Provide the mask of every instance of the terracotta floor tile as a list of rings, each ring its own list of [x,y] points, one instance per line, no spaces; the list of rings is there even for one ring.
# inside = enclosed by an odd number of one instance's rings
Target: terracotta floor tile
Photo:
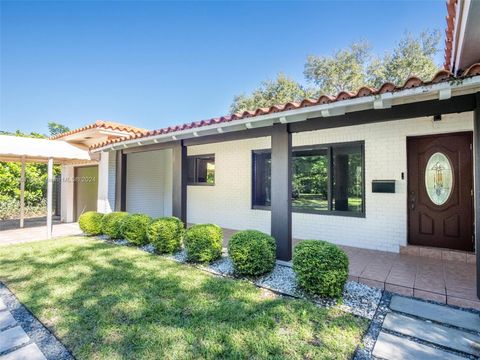
[[[423,299],[435,301],[442,303],[446,303],[446,295],[441,295],[436,293],[432,293],[432,292],[415,289],[414,290],[414,297],[417,297]]]
[[[413,296],[413,288],[409,287],[400,286],[387,283],[385,285],[385,290],[402,295],[409,296]]]
[[[466,299],[457,298],[452,296],[447,296],[447,303],[450,305],[457,306],[465,308],[471,308],[475,309],[480,310],[480,300],[476,299],[479,301],[474,301]]]

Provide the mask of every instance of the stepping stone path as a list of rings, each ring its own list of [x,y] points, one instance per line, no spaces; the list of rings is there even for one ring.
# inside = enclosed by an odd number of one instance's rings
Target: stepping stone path
[[[32,341],[23,328],[19,325],[5,305],[2,299],[0,299],[0,360],[46,360],[46,358],[35,343],[32,343]]]
[[[391,300],[388,312],[383,322],[382,328],[375,344],[372,354],[374,358],[393,360],[400,359],[445,360],[472,359],[480,357],[480,314],[449,307],[445,305],[435,304],[409,298],[394,295]]]

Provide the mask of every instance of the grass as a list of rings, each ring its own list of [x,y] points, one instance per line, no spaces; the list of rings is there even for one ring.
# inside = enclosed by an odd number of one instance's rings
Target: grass
[[[300,194],[298,198],[292,200],[292,206],[298,210],[323,211],[328,210],[328,200],[314,194]],[[349,211],[361,211],[362,202],[362,198],[348,197],[348,203]]]
[[[168,259],[146,253],[134,248],[116,246],[90,238],[71,237],[61,239],[0,247],[0,278],[33,313],[60,338],[78,359],[159,359],[212,359],[217,358],[248,359],[346,359],[351,357],[368,325],[367,321],[336,309],[323,309],[306,301],[275,297],[247,282],[216,277],[193,267],[180,264]]]

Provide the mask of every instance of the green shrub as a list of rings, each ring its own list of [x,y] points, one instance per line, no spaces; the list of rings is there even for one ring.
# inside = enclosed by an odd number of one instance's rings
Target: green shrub
[[[110,239],[120,239],[123,237],[122,232],[122,225],[123,219],[129,214],[125,212],[111,212],[103,216],[102,223],[101,225],[103,234],[107,235]]]
[[[245,230],[234,234],[229,241],[228,248],[228,253],[232,260],[236,272],[240,274],[254,276],[260,275],[273,270],[275,264],[276,254],[276,244],[274,238],[262,232],[254,230]]]
[[[181,248],[181,243],[184,231],[184,226],[182,221],[175,217],[165,217],[154,221],[147,227],[147,237],[150,243],[152,243],[156,248],[157,252],[162,253],[173,253]]]
[[[102,234],[102,221],[104,214],[93,211],[89,211],[84,213],[80,216],[78,221],[80,229],[87,235],[98,235]]]
[[[187,230],[184,238],[184,242],[187,253],[187,260],[195,262],[210,262],[220,257],[221,255],[223,239],[223,231],[219,226],[212,224],[200,224],[198,225],[194,225]]]
[[[148,243],[146,232],[148,226],[152,220],[150,216],[143,214],[130,214],[122,219],[121,231],[124,238],[131,243],[135,245],[144,245]]]
[[[299,243],[294,249],[293,262],[293,269],[295,272],[299,286],[307,292],[313,294],[325,297],[340,297],[348,277],[348,271],[349,263],[348,258],[344,251],[338,247],[325,241],[311,240],[306,240]]]

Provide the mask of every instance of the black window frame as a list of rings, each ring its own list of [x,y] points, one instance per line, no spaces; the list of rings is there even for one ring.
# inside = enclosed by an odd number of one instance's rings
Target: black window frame
[[[215,177],[216,169],[215,167],[214,178],[213,183],[204,182],[200,182],[198,181],[197,172],[197,159],[208,158],[213,158],[213,162],[215,163],[215,156],[214,152],[209,154],[203,154],[193,155],[187,156],[187,186],[214,186],[216,181],[216,175]],[[195,180],[193,181],[189,181],[188,171],[189,167],[189,161],[190,161],[193,160],[194,162],[194,168]]]
[[[292,212],[297,213],[301,213],[321,215],[329,215],[350,217],[365,218],[366,214],[365,193],[366,189],[365,178],[365,141],[354,141],[350,142],[345,142],[320,144],[292,147],[292,162],[294,158],[294,152],[298,151],[319,150],[326,150],[328,158],[327,178],[328,196],[328,210],[315,210],[301,209],[295,208],[292,204]],[[341,148],[356,147],[360,147],[362,160],[361,162],[362,168],[362,206],[361,211],[345,211],[333,210],[333,175],[332,149],[336,147]],[[252,159],[251,164],[252,171],[251,176],[251,209],[258,210],[271,210],[271,206],[267,205],[254,205],[255,199],[255,154],[262,153],[271,153],[271,149],[259,149],[257,150],[252,150],[251,159]]]

